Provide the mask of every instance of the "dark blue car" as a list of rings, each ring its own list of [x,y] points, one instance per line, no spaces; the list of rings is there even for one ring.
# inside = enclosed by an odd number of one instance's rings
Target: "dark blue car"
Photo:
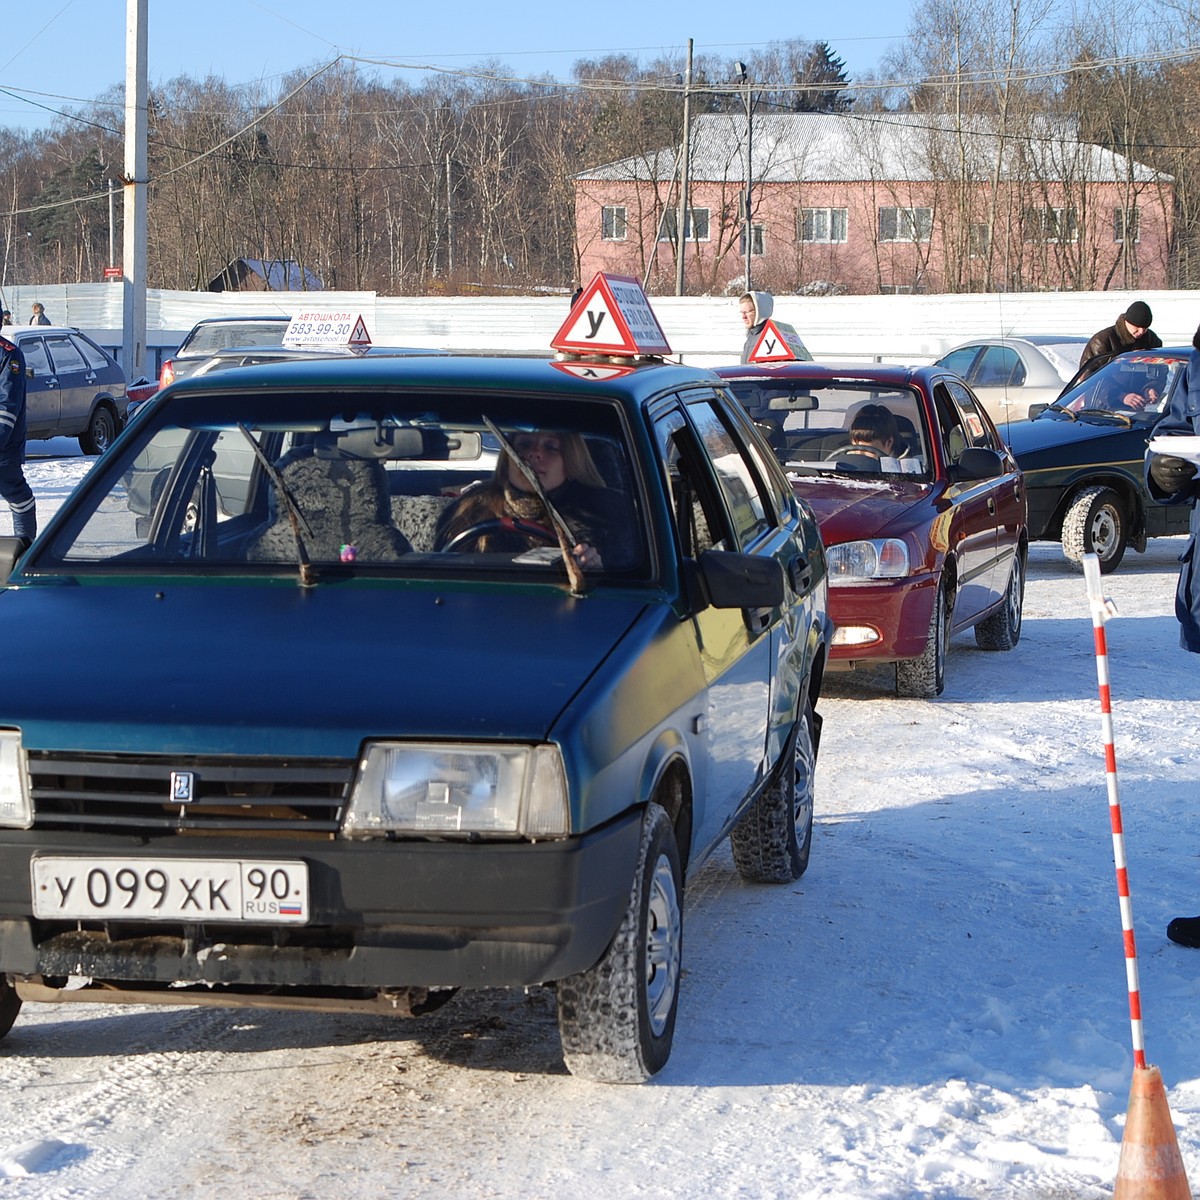
[[[573,1072],[597,1079],[640,1080],[664,1066],[671,1048],[678,997],[684,880],[727,835],[744,878],[785,883],[803,873],[810,855],[819,697],[830,637],[825,560],[815,521],[722,381],[706,371],[653,362],[616,372],[545,360],[414,358],[267,364],[186,380],[162,392],[87,476],[22,559],[12,538],[0,545],[0,903],[0,1023],[7,1032],[23,999],[309,1006],[419,1015],[465,987],[555,984],[565,1061]],[[78,644],[111,627],[137,631],[99,670]]]
[[[1032,420],[1008,424],[1003,431],[1024,475],[1028,501],[1029,534],[1033,540],[1060,540],[1066,559],[1080,565],[1085,553],[1096,553],[1102,573],[1116,570],[1129,546],[1143,552],[1148,537],[1187,533],[1189,509],[1163,507],[1150,499],[1142,473],[1147,441],[1169,402],[1192,347],[1181,347],[1123,353],[1113,358],[1097,372],[1069,386],[1053,404],[1031,410]]]

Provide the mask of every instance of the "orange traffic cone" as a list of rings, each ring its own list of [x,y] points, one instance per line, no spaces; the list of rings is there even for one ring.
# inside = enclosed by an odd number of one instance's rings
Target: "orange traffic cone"
[[[1126,1122],[1114,1190],[1114,1200],[1192,1200],[1160,1071],[1155,1065],[1134,1069]]]

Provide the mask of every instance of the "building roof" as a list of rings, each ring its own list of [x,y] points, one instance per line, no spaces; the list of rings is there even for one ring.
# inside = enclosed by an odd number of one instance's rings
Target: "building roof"
[[[965,157],[970,179],[991,180],[1002,147],[1001,177],[1008,180],[1035,179],[1074,182],[1171,182],[1171,178],[1123,156],[1074,138],[1074,130],[1046,120],[1038,121],[1031,134],[998,136],[991,118],[969,118],[956,130],[953,115],[944,114],[755,114],[752,123],[752,176],[756,183],[893,181],[932,182],[959,177],[960,154]],[[745,114],[704,114],[693,121],[688,174],[693,184],[745,179]],[[667,147],[606,164],[578,174],[577,180],[641,182],[674,180],[681,147]]]
[[[266,260],[241,257],[231,261],[224,271],[210,282],[208,290],[223,290],[230,287],[231,281],[236,281],[247,274],[253,274],[262,279],[269,291],[308,291],[323,290],[323,283],[316,275],[293,260]]]

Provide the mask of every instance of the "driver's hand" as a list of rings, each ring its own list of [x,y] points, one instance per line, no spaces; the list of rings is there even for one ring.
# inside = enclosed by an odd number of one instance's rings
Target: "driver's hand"
[[[1139,410],[1144,409],[1151,401],[1145,396],[1139,393],[1132,392],[1125,395],[1122,402],[1123,406],[1130,409]]]
[[[1168,495],[1172,495],[1185,489],[1191,483],[1197,472],[1197,465],[1187,460],[1173,456],[1155,453],[1151,457],[1149,472],[1154,483]]]
[[[573,547],[572,554],[583,569],[601,569],[603,564],[598,550],[589,544],[581,543]]]

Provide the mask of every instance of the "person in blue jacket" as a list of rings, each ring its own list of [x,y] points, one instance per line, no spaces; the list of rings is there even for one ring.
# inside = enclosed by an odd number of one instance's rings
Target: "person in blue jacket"
[[[1187,458],[1150,451],[1148,447],[1145,460],[1146,479],[1150,495],[1163,505],[1191,504],[1190,537],[1180,559],[1182,564],[1176,594],[1176,614],[1180,623],[1180,644],[1186,650],[1200,654],[1200,565],[1195,561],[1197,536],[1200,531],[1200,509],[1195,505],[1200,493],[1196,464]],[[1193,337],[1193,349],[1164,416],[1154,429],[1153,438],[1183,435],[1200,436],[1200,328]]]
[[[26,548],[36,535],[37,527],[35,500],[23,471],[26,446],[26,366],[22,351],[16,344],[0,335],[0,493],[12,511],[13,534],[24,540]]]
[[[1197,562],[1197,536],[1200,531],[1200,507],[1195,503],[1200,497],[1200,482],[1197,478],[1197,464],[1182,457],[1148,450],[1145,464],[1147,484],[1151,495],[1160,503],[1168,505],[1188,504],[1192,506],[1189,538],[1180,559],[1181,569],[1176,592],[1176,614],[1180,624],[1180,644],[1185,650],[1200,654],[1200,566]],[[1200,328],[1193,337],[1193,350],[1166,412],[1154,430],[1154,438],[1185,435],[1200,436]],[[1174,918],[1167,926],[1169,940],[1188,947],[1200,947],[1200,916]]]

